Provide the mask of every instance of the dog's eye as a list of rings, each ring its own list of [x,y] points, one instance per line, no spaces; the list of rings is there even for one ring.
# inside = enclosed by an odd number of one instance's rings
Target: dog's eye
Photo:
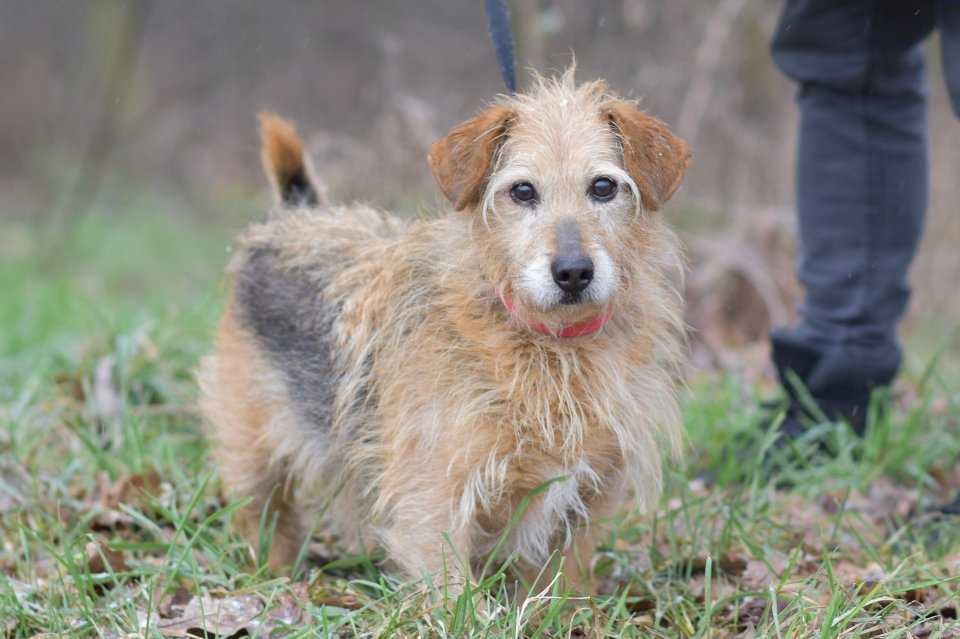
[[[594,199],[603,202],[610,200],[616,195],[618,188],[617,182],[607,177],[599,177],[593,181],[589,189],[589,195]]]
[[[521,182],[514,185],[511,189],[510,194],[513,200],[516,202],[524,204],[531,204],[536,202],[538,195],[536,189],[528,182]]]

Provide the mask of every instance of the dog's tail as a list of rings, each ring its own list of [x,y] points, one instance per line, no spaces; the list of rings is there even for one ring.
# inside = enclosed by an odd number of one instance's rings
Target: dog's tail
[[[314,207],[327,204],[324,189],[314,177],[309,161],[304,152],[303,145],[292,123],[270,112],[261,112],[259,116],[262,150],[262,159],[263,167],[274,189],[275,194],[280,204],[286,207]]]

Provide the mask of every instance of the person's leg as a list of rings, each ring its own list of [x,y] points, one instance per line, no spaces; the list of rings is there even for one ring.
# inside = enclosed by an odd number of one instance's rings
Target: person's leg
[[[954,114],[960,118],[960,3],[955,0],[939,0],[938,7],[937,21],[941,36],[942,59],[944,70],[945,81],[951,98]],[[960,516],[960,493],[958,493],[951,502],[937,509],[944,514],[949,515]]]
[[[933,0],[879,0],[872,2],[838,3],[833,0],[788,0],[771,49],[778,67],[797,82],[800,119],[796,174],[796,201],[799,230],[799,278],[807,291],[796,327],[776,329],[771,335],[773,360],[788,392],[792,389],[788,371],[793,371],[828,416],[845,418],[861,429],[871,389],[891,383],[902,359],[895,331],[908,301],[907,273],[919,240],[928,197],[928,180],[924,57],[920,43],[933,27]]]
[[[942,62],[945,80],[955,115],[960,118],[960,3],[955,0],[939,0],[937,7],[937,23],[940,30]]]

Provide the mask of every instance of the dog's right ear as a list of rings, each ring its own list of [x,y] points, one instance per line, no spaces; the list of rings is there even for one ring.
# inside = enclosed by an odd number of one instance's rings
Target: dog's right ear
[[[509,108],[501,106],[491,106],[478,115],[455,127],[443,138],[432,145],[427,158],[430,167],[441,189],[457,211],[478,205],[489,176],[493,158],[504,139],[514,114]]]

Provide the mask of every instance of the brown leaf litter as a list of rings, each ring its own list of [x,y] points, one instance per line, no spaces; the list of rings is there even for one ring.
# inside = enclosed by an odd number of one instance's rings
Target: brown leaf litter
[[[303,606],[309,601],[306,582],[291,583],[286,590],[273,597],[267,598],[260,594],[219,592],[195,596],[185,589],[180,588],[162,600],[156,612],[149,615],[141,613],[141,631],[152,628],[165,637],[204,637],[208,639],[223,639],[243,636],[278,637],[286,627],[309,622]]]

